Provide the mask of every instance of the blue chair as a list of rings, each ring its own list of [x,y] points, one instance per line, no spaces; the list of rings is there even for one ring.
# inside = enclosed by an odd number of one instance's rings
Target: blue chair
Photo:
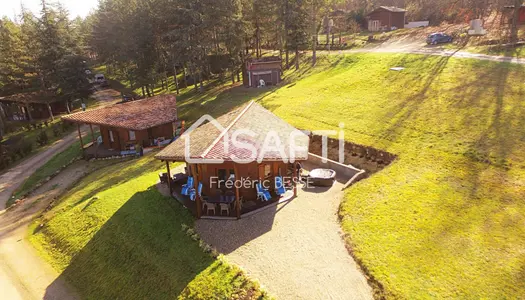
[[[257,183],[256,185],[257,195],[257,199],[261,200],[262,201],[269,201],[271,200],[271,196],[269,192],[263,188],[262,184],[261,183]]]
[[[284,185],[282,177],[278,176],[275,179],[275,188],[276,194],[280,196],[286,193],[286,188],[285,190]]]
[[[202,199],[202,192],[203,184],[199,182],[198,187],[196,192],[195,189],[191,189],[190,192],[190,200],[195,202],[196,198],[197,193]]]
[[[190,192],[193,188],[194,182],[194,180],[192,176],[191,176],[189,177],[188,178],[187,183],[182,186],[182,189],[181,194],[184,195],[188,196]]]

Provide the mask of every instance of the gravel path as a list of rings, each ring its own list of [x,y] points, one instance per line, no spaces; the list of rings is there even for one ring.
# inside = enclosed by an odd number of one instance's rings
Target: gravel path
[[[343,194],[341,183],[337,183],[332,189],[318,188],[306,191],[301,189],[297,198],[290,202],[238,221],[206,220],[198,220],[195,227],[203,239],[226,255],[228,260],[240,266],[263,285],[273,295],[280,299],[372,299],[372,291],[353,259],[346,250],[337,218],[337,211]]]

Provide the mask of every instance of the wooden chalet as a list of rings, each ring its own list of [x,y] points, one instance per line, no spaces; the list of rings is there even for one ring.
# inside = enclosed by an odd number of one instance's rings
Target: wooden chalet
[[[220,117],[201,126],[193,125],[177,140],[157,154],[155,158],[166,162],[167,170],[167,177],[174,180],[167,180],[171,194],[196,214],[198,218],[239,218],[245,214],[251,213],[273,203],[288,200],[297,195],[296,181],[297,175],[296,162],[306,161],[308,157],[309,136],[296,129],[255,102],[251,102]],[[265,151],[263,146],[269,133],[277,133],[285,151]],[[186,162],[185,173],[173,175],[169,172],[171,162]],[[188,184],[188,177],[193,177],[193,185],[189,188],[194,191],[193,200],[184,195],[184,184]],[[261,196],[254,183],[265,183],[264,187],[271,199],[265,199]],[[243,147],[237,147],[233,139],[253,147],[253,150],[248,150]],[[292,137],[294,144],[305,150],[289,150]],[[286,181],[284,191],[276,185],[276,181],[283,182],[279,179]],[[241,130],[248,130],[255,134],[241,134],[233,138]],[[232,181],[229,187],[222,183]],[[293,155],[295,163],[290,160]]]
[[[376,9],[370,13],[369,13],[367,17],[368,21],[368,30],[372,32],[381,31],[389,31],[393,28],[401,29],[405,27],[405,16],[407,11],[401,8],[388,6],[381,6]]]
[[[151,146],[167,144],[176,136],[178,132],[183,130],[183,123],[178,120],[176,104],[176,97],[172,95],[163,95],[145,99],[112,105],[92,110],[75,113],[61,118],[77,124],[81,143],[85,156],[90,157],[121,156],[119,155],[133,154],[138,145],[143,148]],[[80,127],[83,123],[90,126],[92,137],[92,142],[86,144],[82,139]],[[101,136],[96,140],[92,125],[99,126]]]
[[[52,119],[57,115],[66,113],[70,113],[71,109],[67,101],[61,99],[52,93],[48,93],[39,91],[37,92],[32,92],[15,94],[7,96],[0,97],[0,111],[11,121],[29,121],[45,119]]]
[[[269,57],[264,57],[257,59],[251,59],[246,62],[246,72],[244,80],[244,85],[248,87],[255,87],[253,88],[261,87],[261,79],[264,83],[264,86],[269,85],[278,85],[281,81],[281,68],[282,63],[280,58],[276,56]]]

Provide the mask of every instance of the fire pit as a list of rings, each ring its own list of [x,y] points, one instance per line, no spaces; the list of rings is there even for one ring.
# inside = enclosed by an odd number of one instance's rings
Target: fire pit
[[[308,179],[311,184],[315,186],[320,186],[331,187],[333,184],[336,176],[336,172],[334,170],[326,169],[314,169],[308,174],[309,179]]]

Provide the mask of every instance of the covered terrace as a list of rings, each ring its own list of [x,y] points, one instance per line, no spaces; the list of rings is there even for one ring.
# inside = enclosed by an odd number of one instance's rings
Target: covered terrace
[[[117,104],[64,116],[63,120],[77,124],[81,145],[86,158],[96,157],[119,156],[137,154],[137,150],[149,147],[166,145],[183,132],[184,128],[184,122],[178,120],[176,100],[175,95],[162,95],[141,100]],[[91,132],[91,142],[86,143],[82,139],[80,132],[80,127],[83,123],[89,125]],[[95,137],[93,126],[98,126],[100,131],[100,137]]]
[[[154,157],[166,163],[167,172],[161,175],[161,181],[168,185],[171,195],[181,202],[199,218],[239,218],[273,204],[289,200],[297,195],[297,186],[298,176],[296,163],[308,160],[309,136],[293,127],[254,101],[232,111],[216,119],[206,116],[200,119],[180,138],[160,152]],[[177,174],[172,174],[169,164],[175,162],[184,163]]]

